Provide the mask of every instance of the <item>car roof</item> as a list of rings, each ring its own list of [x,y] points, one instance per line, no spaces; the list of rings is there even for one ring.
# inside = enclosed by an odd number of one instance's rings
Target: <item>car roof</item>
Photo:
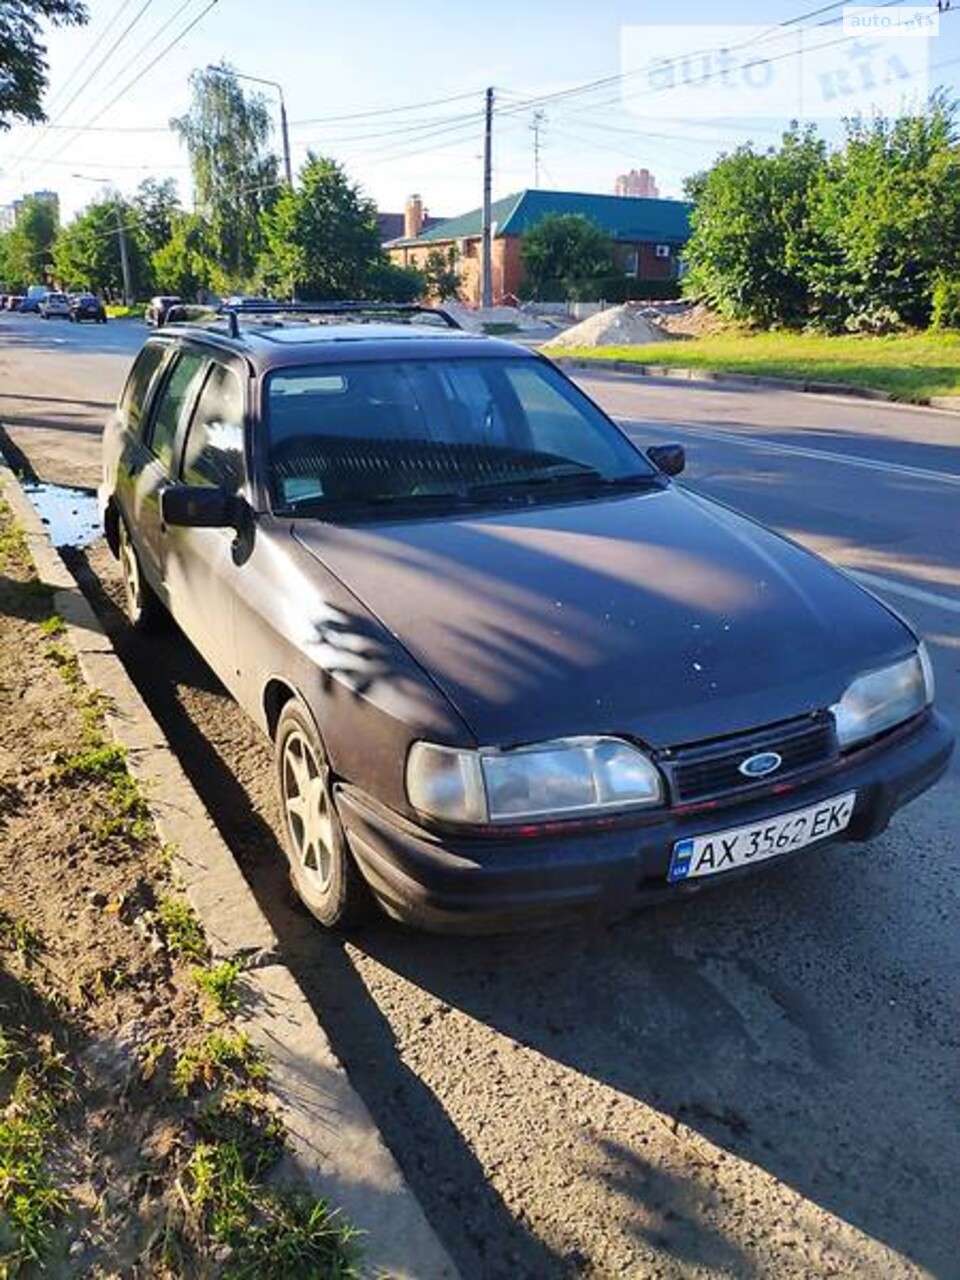
[[[217,330],[187,323],[168,324],[152,341],[187,340],[245,357],[258,376],[276,368],[351,361],[459,358],[523,357],[536,358],[533,352],[520,345],[466,331],[419,324],[360,321],[316,324],[297,321],[280,325],[244,325],[236,338]]]

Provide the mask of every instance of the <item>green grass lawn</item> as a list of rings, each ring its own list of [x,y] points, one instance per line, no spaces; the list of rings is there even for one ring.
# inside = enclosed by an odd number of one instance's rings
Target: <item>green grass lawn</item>
[[[143,318],[145,313],[146,304],[142,303],[138,303],[130,306],[107,304],[105,309],[108,318]]]
[[[685,367],[860,386],[889,392],[897,400],[923,402],[934,396],[960,396],[960,333],[926,333],[877,337],[846,336],[776,333],[733,333],[674,342],[632,347],[545,349],[554,357],[597,358],[676,367]]]

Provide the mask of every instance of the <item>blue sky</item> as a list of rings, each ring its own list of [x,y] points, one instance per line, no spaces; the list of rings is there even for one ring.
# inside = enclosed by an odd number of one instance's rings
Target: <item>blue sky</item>
[[[618,172],[645,165],[655,173],[663,195],[681,195],[684,176],[708,164],[717,153],[749,139],[762,146],[775,140],[793,109],[789,103],[758,101],[749,117],[724,115],[721,103],[650,90],[649,62],[671,24],[690,30],[692,47],[710,24],[746,24],[748,40],[740,61],[769,54],[782,78],[801,65],[793,43],[804,26],[811,59],[850,60],[854,37],[844,41],[840,7],[786,28],[777,26],[823,7],[823,0],[785,0],[771,4],[730,0],[721,7],[699,0],[680,5],[653,0],[449,0],[443,5],[393,5],[376,0],[220,0],[151,71],[146,66],[210,0],[89,0],[91,22],[85,29],[51,34],[48,112],[54,128],[17,128],[0,137],[0,204],[37,187],[59,190],[67,215],[89,201],[107,180],[128,191],[148,175],[177,177],[185,201],[191,196],[186,156],[166,125],[188,106],[190,70],[223,59],[249,74],[283,82],[296,167],[309,148],[337,156],[382,209],[401,209],[406,195],[417,190],[433,213],[456,214],[480,203],[483,91],[489,83],[497,90],[494,196],[534,183],[533,111],[544,97],[540,186],[610,192]],[[960,58],[960,11],[954,11],[928,46],[933,65]],[[111,44],[142,8],[143,14],[100,71],[90,74]],[[567,96],[548,96],[626,72],[626,79]],[[933,72],[933,82],[956,86],[960,63]],[[130,87],[110,110],[102,109],[130,83]],[[823,122],[828,135],[839,126]]]

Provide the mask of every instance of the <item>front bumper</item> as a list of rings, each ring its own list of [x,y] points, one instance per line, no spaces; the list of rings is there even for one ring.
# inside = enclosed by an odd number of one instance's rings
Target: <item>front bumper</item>
[[[669,884],[667,875],[672,847],[677,840],[760,821],[856,789],[857,799],[851,824],[839,837],[809,845],[809,849],[837,841],[867,841],[882,832],[898,809],[930,787],[945,772],[953,749],[953,735],[945,720],[934,711],[815,777],[768,787],[709,808],[675,809],[625,821],[612,828],[589,826],[526,837],[481,837],[431,832],[380,806],[355,789],[343,784],[337,791],[338,808],[352,854],[387,914],[422,928],[448,932],[496,932],[557,923],[578,916],[617,917],[635,907],[693,893],[755,871],[781,858],[695,880]]]

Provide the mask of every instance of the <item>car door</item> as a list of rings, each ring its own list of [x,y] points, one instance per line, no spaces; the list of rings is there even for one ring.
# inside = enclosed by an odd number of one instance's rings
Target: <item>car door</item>
[[[160,516],[160,492],[176,478],[181,425],[189,418],[208,363],[206,354],[200,349],[186,347],[175,351],[164,366],[161,383],[151,402],[149,419],[144,430],[139,472],[132,476],[131,531],[147,579],[177,619],[169,598],[164,565],[166,531]]]
[[[234,689],[238,678],[235,630],[237,592],[242,590],[242,562],[234,529],[226,528],[167,527],[163,533],[164,572],[171,611],[194,645],[229,688]],[[248,376],[243,364],[212,359],[206,368],[202,384],[187,421],[177,478],[185,485],[218,488],[234,495],[247,492],[244,430]]]

